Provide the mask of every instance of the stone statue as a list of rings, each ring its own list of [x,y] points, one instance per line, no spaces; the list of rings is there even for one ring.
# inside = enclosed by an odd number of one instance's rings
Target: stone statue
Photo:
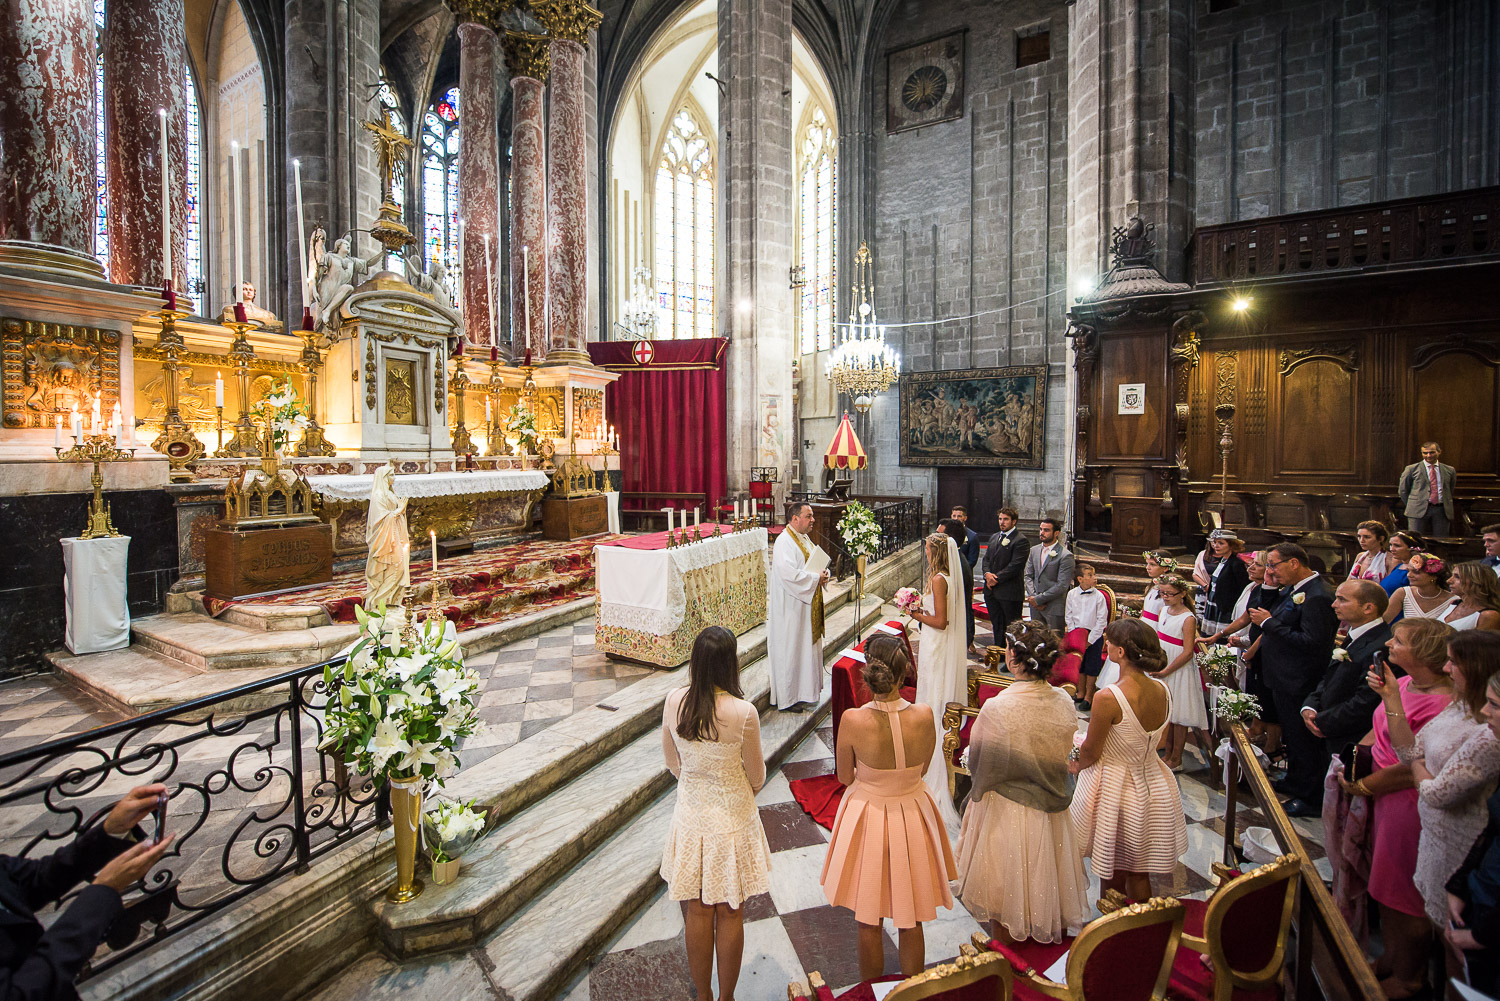
[[[395,466],[389,462],[375,472],[367,514],[366,537],[368,550],[365,572],[367,592],[364,602],[366,612],[372,614],[383,604],[388,608],[400,605],[406,587],[410,585],[410,545],[406,514],[407,500],[396,497],[393,487]]]
[[[408,283],[421,293],[428,296],[440,305],[451,308],[453,304],[448,289],[446,268],[441,260],[434,260],[431,264],[429,273],[423,273],[420,267],[420,259],[407,258],[405,262]]]
[[[243,281],[241,287],[241,297],[247,321],[267,330],[282,330],[282,322],[271,312],[255,303],[257,292],[256,287],[250,281]],[[225,305],[221,311],[220,322],[234,320],[234,302]]]
[[[333,251],[322,253],[317,262],[315,297],[318,305],[317,316],[319,330],[336,331],[341,321],[340,309],[358,284],[362,282],[368,274],[372,265],[384,257],[384,250],[379,250],[368,260],[352,255],[350,239],[346,236],[336,240]],[[321,229],[314,234],[314,250],[321,249]]]

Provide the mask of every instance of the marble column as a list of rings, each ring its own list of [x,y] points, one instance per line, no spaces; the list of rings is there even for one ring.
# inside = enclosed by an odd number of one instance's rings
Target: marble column
[[[492,27],[476,18],[458,24],[460,89],[462,100],[463,139],[458,157],[458,185],[464,231],[462,307],[466,337],[472,343],[488,345],[492,342],[492,283],[500,279],[499,257],[501,253],[496,77],[499,69],[499,39]],[[497,340],[505,340],[499,335],[497,314],[494,331]],[[491,256],[486,262],[486,245]]]
[[[585,46],[591,32],[603,21],[599,12],[581,0],[538,0],[532,8],[549,31],[551,70],[547,216],[549,310],[548,357],[553,362],[590,364],[587,352],[588,256],[588,179],[585,74]]]
[[[19,0],[8,5],[0,23],[0,157],[0,264],[22,266],[69,276],[99,279],[103,272],[94,255],[95,160],[94,111],[95,32],[93,5],[86,0]]]
[[[549,65],[547,36],[508,31],[503,42],[513,93],[512,164],[512,230],[510,244],[513,341],[513,354],[521,359],[529,349],[534,364],[543,361],[547,354],[547,279],[544,94]]]
[[[120,284],[160,287],[164,279],[162,257],[162,171],[159,109],[166,109],[169,144],[172,278],[177,291],[191,293],[184,285],[186,272],[187,153],[185,92],[185,27],[182,0],[110,0],[106,5],[103,59],[110,281]]]

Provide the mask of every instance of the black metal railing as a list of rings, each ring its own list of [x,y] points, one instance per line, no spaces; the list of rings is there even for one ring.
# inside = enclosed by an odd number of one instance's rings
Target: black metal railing
[[[869,506],[881,531],[881,540],[876,559],[882,559],[923,538],[926,533],[922,499],[918,497],[901,498],[866,498],[861,501]]]
[[[166,828],[176,839],[140,887],[126,895],[126,914],[83,973],[89,978],[220,911],[288,873],[305,871],[311,862],[372,827],[388,823],[385,798],[370,777],[354,775],[330,755],[319,751],[327,693],[321,663],[207,697],[0,756],[0,852],[13,856],[46,856],[98,821],[129,788],[157,781],[170,789]]]

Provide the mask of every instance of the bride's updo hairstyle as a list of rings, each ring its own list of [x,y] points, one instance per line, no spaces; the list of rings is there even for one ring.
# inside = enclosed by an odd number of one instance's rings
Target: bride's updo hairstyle
[[[885,696],[899,689],[907,680],[911,666],[903,642],[896,636],[886,633],[881,633],[870,638],[865,645],[866,661],[862,669],[863,680],[872,693]]]
[[[1104,635],[1108,641],[1122,648],[1125,659],[1143,672],[1152,673],[1162,670],[1168,664],[1168,659],[1153,628],[1139,618],[1123,617],[1106,626]]]
[[[1028,675],[1041,680],[1047,680],[1061,652],[1059,639],[1054,631],[1042,623],[1018,619],[1012,621],[1006,629],[1007,644],[1017,662]]]

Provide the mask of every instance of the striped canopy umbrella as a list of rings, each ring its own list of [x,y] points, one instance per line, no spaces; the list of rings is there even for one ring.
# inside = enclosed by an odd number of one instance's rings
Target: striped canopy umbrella
[[[852,426],[850,415],[844,413],[840,424],[825,455],[825,466],[829,469],[866,469],[868,460],[867,456]]]

